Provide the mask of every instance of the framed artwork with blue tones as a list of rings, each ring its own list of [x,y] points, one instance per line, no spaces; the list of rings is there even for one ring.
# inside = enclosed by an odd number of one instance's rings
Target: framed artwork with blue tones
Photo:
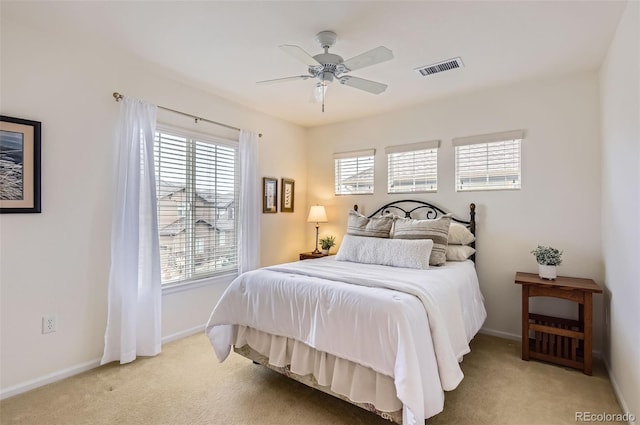
[[[41,213],[41,122],[0,115],[0,213]]]

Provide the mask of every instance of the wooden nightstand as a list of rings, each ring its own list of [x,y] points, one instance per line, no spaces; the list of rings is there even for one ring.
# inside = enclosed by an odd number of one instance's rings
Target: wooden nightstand
[[[592,293],[602,293],[602,289],[591,279],[576,278],[559,276],[556,280],[547,280],[540,278],[537,274],[517,272],[515,278],[515,283],[522,285],[522,359],[527,361],[531,358],[550,362],[569,367],[580,369],[587,375],[592,375]],[[529,313],[529,297],[542,296],[560,298],[578,303],[578,320],[566,319],[531,313]],[[529,331],[534,331],[534,338],[529,337]]]
[[[299,260],[311,259],[320,258],[326,256],[321,253],[316,254],[312,252],[305,252],[299,254]]]

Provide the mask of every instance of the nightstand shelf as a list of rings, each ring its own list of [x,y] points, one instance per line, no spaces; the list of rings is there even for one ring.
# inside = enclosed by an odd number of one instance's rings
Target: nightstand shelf
[[[559,276],[556,280],[545,280],[534,274],[530,273],[516,272],[515,283],[522,285],[522,359],[527,361],[531,358],[545,361],[573,368],[581,369],[587,375],[592,375],[592,314],[593,310],[592,299],[593,293],[602,293],[602,289],[592,280]],[[567,319],[537,314],[529,312],[529,298],[538,296],[553,297],[576,302],[578,306],[578,320]]]

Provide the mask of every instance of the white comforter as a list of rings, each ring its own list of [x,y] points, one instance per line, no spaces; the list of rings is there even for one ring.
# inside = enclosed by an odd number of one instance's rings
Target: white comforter
[[[363,365],[394,378],[398,398],[403,402],[403,423],[410,425],[424,423],[424,419],[441,412],[444,405],[444,390],[454,390],[464,377],[458,363],[469,350],[469,342],[482,325],[486,317],[473,262],[448,263],[443,267],[421,270],[337,261],[332,256],[319,259],[285,264],[252,271],[239,276],[227,289],[212,313],[206,331],[220,362],[228,356],[235,337],[235,325],[244,325],[266,332],[298,340],[314,348]]]

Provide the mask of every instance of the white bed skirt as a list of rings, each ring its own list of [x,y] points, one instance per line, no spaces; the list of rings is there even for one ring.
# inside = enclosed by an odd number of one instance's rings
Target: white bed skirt
[[[271,365],[282,367],[289,365],[291,372],[303,376],[312,375],[319,385],[330,388],[334,392],[344,396],[357,403],[369,403],[382,412],[394,412],[402,409],[402,403],[397,397],[393,378],[379,373],[370,368],[358,364],[317,350],[301,342],[281,336],[276,336],[245,326],[237,326],[237,335],[234,346],[239,347],[248,345],[255,351],[268,358]]]

